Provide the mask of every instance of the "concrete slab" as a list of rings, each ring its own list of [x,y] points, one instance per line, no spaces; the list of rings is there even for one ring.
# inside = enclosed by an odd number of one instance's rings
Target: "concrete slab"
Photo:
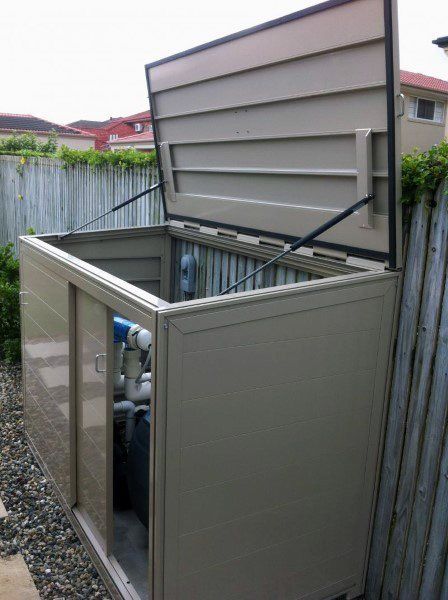
[[[0,560],[0,600],[39,600],[39,594],[32,579],[27,566],[23,558],[19,553],[15,555]]]

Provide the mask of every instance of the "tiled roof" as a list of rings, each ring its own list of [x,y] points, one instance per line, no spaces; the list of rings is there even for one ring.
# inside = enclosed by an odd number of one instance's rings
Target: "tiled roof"
[[[149,110],[146,110],[123,118],[123,121],[128,122],[137,122],[140,120],[150,120],[151,118],[151,114]]]
[[[402,85],[405,85],[433,91],[448,94],[448,81],[425,75],[408,71],[402,70],[400,72],[400,80]]]
[[[110,121],[104,121],[84,120],[79,120],[68,124],[68,126],[73,127],[80,129],[86,129],[97,128],[101,127],[109,122]]]
[[[128,136],[109,141],[109,145],[118,144],[132,142],[154,142],[154,137],[153,132],[144,132],[142,133]]]
[[[93,137],[81,130],[73,127],[58,124],[27,114],[0,113],[0,130],[7,131],[33,132],[38,133],[47,133],[54,131],[59,134]]]
[[[147,110],[125,117],[111,117],[110,119],[103,121],[99,121],[82,119],[68,124],[68,126],[75,127],[83,130],[98,129],[107,129],[114,125],[118,123],[132,123],[151,119],[151,114],[149,110]]]

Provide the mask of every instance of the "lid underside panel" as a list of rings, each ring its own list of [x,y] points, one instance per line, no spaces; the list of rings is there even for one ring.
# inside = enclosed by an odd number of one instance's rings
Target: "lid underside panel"
[[[369,193],[376,193],[373,205],[362,210],[320,237],[318,241],[359,250],[363,254],[388,255],[390,242],[389,215],[391,205],[388,172],[392,163],[388,143],[388,90],[394,83],[386,80],[384,0],[354,0],[350,2],[337,2],[330,8],[249,33],[228,41],[148,66],[152,111],[160,150],[159,155],[166,183],[165,194],[168,216],[250,230],[269,232],[276,236],[301,237]]]

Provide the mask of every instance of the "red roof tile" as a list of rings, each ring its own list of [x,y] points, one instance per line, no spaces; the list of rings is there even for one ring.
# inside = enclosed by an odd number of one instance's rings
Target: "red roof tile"
[[[132,122],[142,120],[151,120],[151,114],[149,110],[147,110],[125,117],[123,117],[123,121],[128,122]]]
[[[448,81],[425,75],[424,74],[401,70],[400,73],[400,80],[402,85],[405,85],[433,91],[448,94]]]
[[[109,145],[116,144],[120,144],[124,142],[154,142],[154,137],[153,132],[146,132],[142,133],[119,138],[114,140],[109,141]]]

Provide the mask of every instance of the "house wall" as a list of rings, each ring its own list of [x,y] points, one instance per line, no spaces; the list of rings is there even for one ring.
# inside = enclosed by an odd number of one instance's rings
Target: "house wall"
[[[401,136],[402,152],[412,152],[415,147],[422,151],[428,150],[432,145],[437,144],[447,135],[447,96],[418,88],[402,87],[402,92],[405,98],[404,114],[401,123]],[[409,118],[409,113],[410,97],[416,96],[445,102],[445,109],[444,120],[443,124]]]
[[[107,150],[111,149],[109,142],[109,138],[111,134],[116,134],[120,138],[130,136],[135,134],[134,122],[130,122],[118,119],[111,121],[110,125],[96,128],[84,128],[82,129],[96,136],[95,145],[95,149],[100,150]],[[150,120],[142,118],[141,120],[136,120],[135,123],[139,122],[144,125],[144,131],[149,131]]]
[[[59,146],[65,145],[72,149],[85,150],[94,147],[95,143],[95,139],[93,138],[70,136],[66,136],[59,133],[57,141]],[[39,141],[44,142],[48,141],[48,135],[42,134],[35,134]],[[8,132],[0,132],[0,138],[7,138],[12,136],[13,131]]]
[[[132,135],[135,133],[134,128],[127,124],[119,122],[114,125],[110,125],[106,127],[100,128],[84,129],[92,134],[96,136],[95,143],[95,149],[100,150],[109,150],[109,138],[111,134],[115,134],[121,137]]]

